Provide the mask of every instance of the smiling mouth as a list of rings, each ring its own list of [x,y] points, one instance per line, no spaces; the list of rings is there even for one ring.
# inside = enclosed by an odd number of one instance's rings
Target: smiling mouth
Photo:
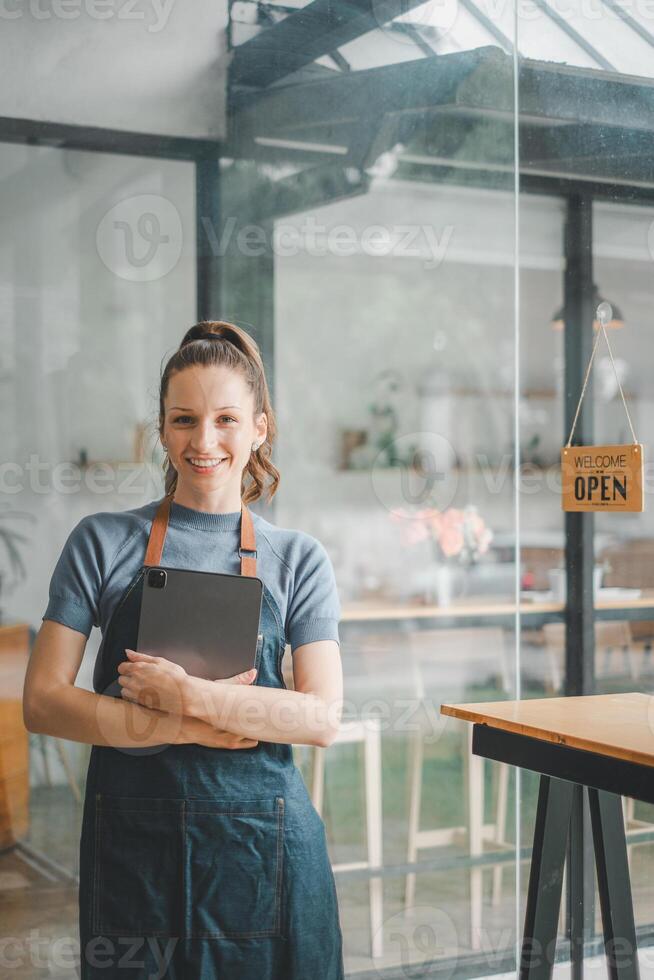
[[[220,464],[226,460],[226,457],[209,460],[203,460],[199,458],[192,457],[186,459],[195,471],[212,471],[219,467]]]

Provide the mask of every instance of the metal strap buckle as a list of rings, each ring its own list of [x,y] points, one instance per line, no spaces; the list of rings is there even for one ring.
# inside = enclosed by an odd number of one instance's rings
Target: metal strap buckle
[[[245,556],[244,554],[244,550],[240,546],[238,550],[239,557],[252,557],[257,558],[257,550],[251,551],[245,548]]]

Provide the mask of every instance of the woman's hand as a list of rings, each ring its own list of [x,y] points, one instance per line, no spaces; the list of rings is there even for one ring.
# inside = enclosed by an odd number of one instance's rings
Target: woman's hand
[[[164,658],[153,656],[126,648],[125,652],[129,659],[119,664],[118,668],[119,676],[118,680],[123,698],[147,707],[179,715],[188,715],[188,686],[189,676],[182,666]],[[252,669],[238,675],[214,683],[251,684],[256,676],[256,670]]]

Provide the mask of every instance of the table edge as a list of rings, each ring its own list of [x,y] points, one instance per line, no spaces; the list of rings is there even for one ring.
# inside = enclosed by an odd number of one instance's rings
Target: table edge
[[[633,750],[624,749],[609,744],[580,737],[545,732],[542,728],[520,722],[516,722],[503,719],[490,719],[481,712],[459,708],[455,705],[442,704],[440,708],[441,714],[519,735],[523,735],[556,745],[563,745],[612,758],[620,759],[654,768],[654,751],[649,755]]]

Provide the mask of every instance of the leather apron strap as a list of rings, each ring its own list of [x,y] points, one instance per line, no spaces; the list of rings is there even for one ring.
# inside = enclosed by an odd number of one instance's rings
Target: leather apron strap
[[[172,500],[172,496],[166,495],[160,504],[153,520],[150,533],[144,562],[144,566],[148,567],[160,565],[169,519]],[[257,573],[256,556],[256,537],[251,514],[243,501],[241,505],[240,540],[239,555],[241,562],[241,575],[255,578]]]

